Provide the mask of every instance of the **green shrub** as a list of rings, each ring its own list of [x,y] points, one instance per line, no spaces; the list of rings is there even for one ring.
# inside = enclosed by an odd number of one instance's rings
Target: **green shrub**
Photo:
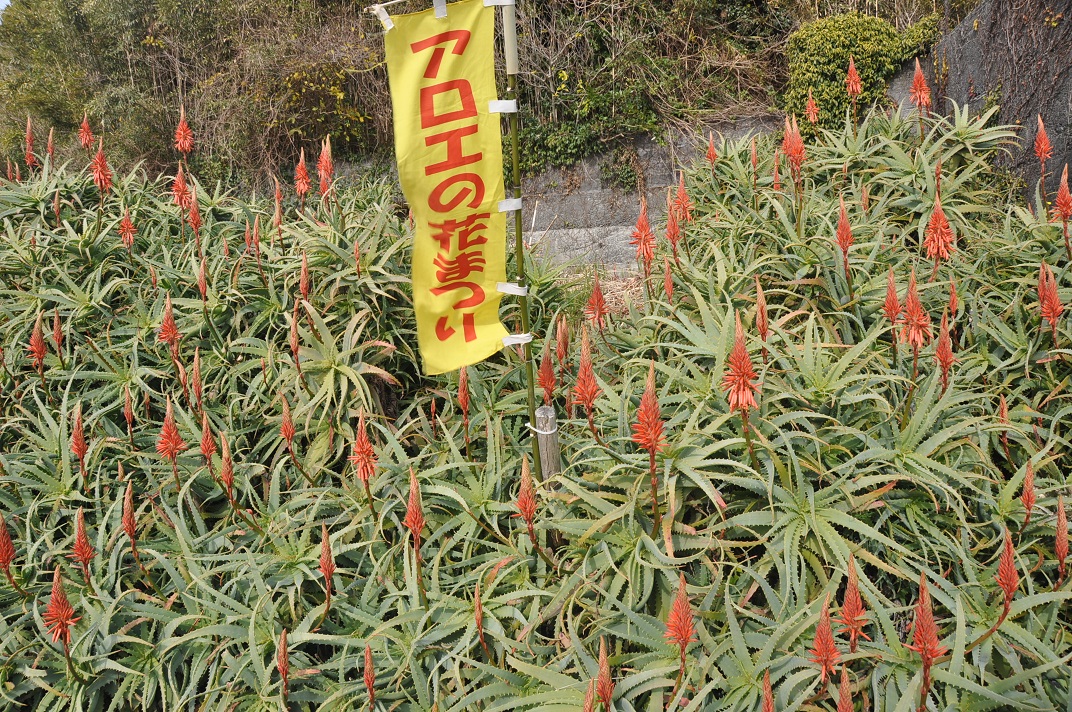
[[[937,13],[933,13],[922,18],[917,22],[904,30],[901,36],[906,59],[925,54],[937,42],[941,35],[940,23],[941,15]]]
[[[856,68],[862,80],[863,92],[857,100],[858,113],[862,116],[867,107],[884,99],[887,81],[907,58],[916,54],[936,38],[937,20],[932,15],[899,35],[891,24],[882,19],[857,13],[849,13],[826,18],[804,25],[790,36],[788,45],[789,79],[785,100],[786,111],[802,117],[810,88],[819,109],[819,125],[828,128],[840,127],[851,104],[846,90],[845,79],[850,57],[854,59]],[[811,127],[802,125],[802,130],[808,132]]]

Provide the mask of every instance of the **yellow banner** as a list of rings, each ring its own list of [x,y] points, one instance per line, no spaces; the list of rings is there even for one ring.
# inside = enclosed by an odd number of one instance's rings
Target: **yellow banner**
[[[412,280],[420,349],[426,374],[445,373],[483,360],[503,348],[502,338],[508,333],[499,320],[500,295],[496,283],[506,280],[506,216],[498,210],[498,202],[505,197],[500,117],[489,112],[489,102],[497,100],[494,71],[494,7],[485,7],[482,0],[465,0],[448,5],[447,18],[436,18],[433,10],[391,17],[395,26],[386,32],[386,54],[394,114],[396,154],[402,189],[411,207],[416,224]]]

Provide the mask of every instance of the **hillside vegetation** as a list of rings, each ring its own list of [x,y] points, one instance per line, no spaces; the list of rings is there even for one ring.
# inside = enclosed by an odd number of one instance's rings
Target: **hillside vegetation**
[[[80,151],[72,136],[86,113],[93,124],[107,126],[110,159],[126,171],[141,160],[152,175],[167,170],[177,157],[169,137],[183,105],[200,143],[192,165],[207,184],[271,186],[271,176],[286,173],[303,147],[308,153],[325,134],[332,135],[338,159],[386,164],[393,136],[380,24],[359,5],[333,0],[207,0],[144,2],[140,0],[11,0],[0,27],[0,153],[18,165],[27,116],[43,135],[54,127],[60,160],[74,159]],[[662,138],[669,127],[693,130],[702,123],[767,114],[785,105],[799,114],[803,106],[793,87],[783,96],[794,47],[786,38],[803,23],[857,9],[858,2],[782,0],[520,0],[520,19],[523,158],[526,170],[568,165],[599,150],[626,145],[639,133]],[[821,47],[803,50],[814,64],[805,80],[821,93],[823,117],[837,127],[844,109],[823,82],[842,75],[854,38],[822,30],[809,34]],[[921,0],[885,0],[866,4],[872,20],[897,37],[934,39],[911,29],[934,8]],[[893,47],[874,46],[861,57],[869,105],[888,73],[906,55],[899,39]],[[414,0],[391,8],[400,13],[427,5]],[[953,2],[954,20],[972,0]]]

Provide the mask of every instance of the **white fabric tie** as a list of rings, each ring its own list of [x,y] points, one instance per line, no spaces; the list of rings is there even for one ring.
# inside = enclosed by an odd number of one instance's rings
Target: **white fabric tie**
[[[498,202],[498,208],[499,212],[507,212],[518,211],[522,209],[522,198],[509,198]]]
[[[518,109],[516,100],[493,100],[489,102],[489,113],[517,113]]]
[[[386,31],[393,29],[394,24],[386,9],[383,5],[373,5],[371,8],[380,20]]]
[[[522,334],[516,334],[508,335],[502,338],[504,346],[508,346],[521,345],[529,343],[533,340],[533,335],[530,333],[524,333]]]
[[[497,282],[497,291],[504,294],[509,294],[519,296],[528,296],[528,286],[523,287],[516,283],[506,282]]]

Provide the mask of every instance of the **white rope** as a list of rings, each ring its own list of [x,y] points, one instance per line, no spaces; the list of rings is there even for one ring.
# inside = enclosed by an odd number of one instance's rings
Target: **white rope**
[[[517,2],[514,0],[484,0],[483,3],[485,7],[500,6],[514,6]]]
[[[552,435],[558,432],[558,428],[557,423],[553,430],[546,431],[539,429],[530,422],[528,424],[529,429],[538,434],[543,435]]]

